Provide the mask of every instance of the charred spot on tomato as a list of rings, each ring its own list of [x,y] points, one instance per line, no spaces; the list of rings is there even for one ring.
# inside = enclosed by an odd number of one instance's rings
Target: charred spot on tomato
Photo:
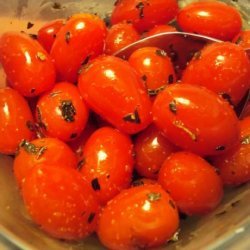
[[[145,7],[143,2],[139,2],[136,6],[136,7],[139,11],[139,15],[140,19],[144,18],[144,7]]]
[[[83,167],[86,162],[84,157],[83,159],[80,160],[77,165],[77,170],[79,170],[80,171]]]
[[[243,138],[241,141],[241,144],[246,145],[250,144],[250,135],[248,135],[244,137]]]
[[[217,146],[215,150],[217,151],[221,151],[225,150],[225,146],[221,145]]]
[[[136,108],[134,112],[132,113],[130,113],[124,116],[123,119],[125,121],[133,123],[140,124],[141,122],[137,108]]]
[[[88,55],[81,64],[79,71],[78,69],[78,74],[81,74],[84,69],[88,67],[87,65],[89,62],[91,55]]]
[[[147,91],[149,96],[154,96],[158,95],[161,91],[165,89],[166,85],[163,85],[155,89],[148,89],[148,91]]]
[[[75,120],[76,110],[71,100],[62,100],[61,103],[60,107],[59,107],[62,113],[62,115],[63,119],[67,122],[74,122]]]
[[[68,45],[69,43],[71,38],[71,34],[70,31],[67,31],[65,34],[65,40]]]
[[[95,217],[95,213],[90,213],[90,214],[87,221],[88,221],[89,224],[93,222],[91,221],[93,221]]]
[[[27,25],[27,29],[29,29],[33,27],[34,25],[34,23],[28,22]]]
[[[94,191],[97,191],[101,189],[98,179],[99,178],[95,178],[91,181],[91,185]]]
[[[170,74],[168,78],[168,84],[172,84],[174,82],[174,78],[173,74]]]
[[[174,114],[178,113],[177,112],[177,107],[176,103],[177,105],[176,100],[172,100],[169,104],[169,110]]]
[[[167,54],[165,50],[161,49],[156,49],[155,54],[156,52],[156,55],[163,57],[167,57]]]
[[[152,193],[148,193],[147,196],[148,201],[153,202],[157,201],[161,199],[161,193],[155,192],[150,192]]]
[[[231,96],[227,93],[225,92],[221,93],[218,94],[224,99],[229,102],[230,105],[234,106],[234,104],[233,104]]]
[[[173,201],[173,200],[170,199],[169,201],[169,205],[174,209],[176,209],[176,207]]]
[[[37,58],[38,59],[43,62],[44,61],[46,60],[46,55],[42,52],[37,52],[36,56]]]
[[[175,120],[173,123],[173,125],[182,130],[188,135],[189,135],[189,136],[193,141],[197,141],[198,137],[197,135],[188,128],[187,128],[183,122],[179,120]]]
[[[26,140],[22,140],[20,144],[19,143],[19,148],[23,148],[27,153],[36,155],[36,158],[39,159],[44,153],[47,149],[47,147],[46,146],[38,147],[32,143],[31,143]]]

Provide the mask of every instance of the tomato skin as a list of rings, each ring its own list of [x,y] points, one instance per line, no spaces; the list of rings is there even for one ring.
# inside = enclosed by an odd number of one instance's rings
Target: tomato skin
[[[105,52],[106,54],[111,55],[118,51],[124,47],[138,40],[139,40],[140,36],[138,32],[135,29],[132,24],[127,23],[123,22],[125,23],[118,23],[112,26],[108,31],[106,39]]]
[[[15,154],[19,144],[23,139],[31,140],[34,136],[34,135],[28,126],[29,123],[33,123],[33,119],[31,111],[26,100],[15,90],[7,87],[0,89],[0,136],[1,140],[0,147],[0,153],[5,154]]]
[[[159,246],[171,238],[178,228],[179,222],[178,212],[172,199],[161,187],[160,185],[155,184],[151,185],[147,185],[134,187],[124,190],[108,203],[103,209],[100,215],[97,232],[99,238],[105,247],[112,250],[119,249],[127,250],[146,249]]]
[[[150,124],[152,120],[151,113],[151,107],[152,105],[149,98],[146,93],[143,83],[129,63],[119,58],[112,56],[102,56],[92,61],[86,69],[81,74],[78,81],[78,86],[83,97],[90,108],[111,124],[123,132],[133,134],[142,130]]]
[[[175,27],[167,24],[163,24],[161,25],[157,25],[155,26],[146,33],[146,37],[155,35],[160,33],[169,32],[173,32],[177,31]]]
[[[177,22],[180,27],[183,31],[188,32],[196,33],[209,36],[226,41],[232,40],[241,30],[242,26],[242,22],[240,14],[237,9],[231,6],[221,2],[217,1],[201,1],[192,3],[180,10],[177,16]]]
[[[155,123],[167,138],[167,139],[181,148],[188,150],[203,156],[208,155],[215,155],[220,154],[235,144],[239,138],[239,129],[238,118],[230,105],[224,100],[211,91],[203,87],[192,85],[185,83],[168,85],[156,98],[153,107],[153,117]]]
[[[94,15],[88,14],[78,14],[73,16],[72,16],[60,30],[58,33],[51,50],[51,55],[55,62],[55,66],[57,71],[58,77],[60,81],[67,81],[75,83],[77,81],[78,73],[81,67],[84,62],[94,58],[101,54],[104,49],[104,43],[106,35],[106,28],[104,22],[98,17]]]
[[[111,22],[113,25],[119,22],[126,21],[130,21],[139,32],[143,32],[148,30],[159,24],[164,24],[174,19],[177,14],[178,9],[178,5],[176,0],[145,0],[141,1],[137,0],[119,0],[113,10],[111,17]]]
[[[250,62],[246,53],[244,49],[232,43],[226,42],[222,42],[220,43],[216,43],[206,46],[201,52],[200,56],[197,58],[195,57],[189,64],[183,73],[182,80],[191,84],[202,85],[211,90],[223,96],[225,94],[230,97],[230,101],[235,105],[242,99],[246,92],[250,87]]]
[[[250,30],[244,30],[239,33],[239,34],[235,36],[232,42],[233,42],[246,49],[249,49],[250,47]]]
[[[89,187],[87,182],[85,181],[77,170],[62,167],[58,164],[54,166],[52,165],[42,164],[33,168],[23,184],[22,193],[25,205],[32,219],[46,232],[53,237],[61,239],[72,240],[78,240],[86,237],[96,229],[97,219],[97,215],[99,212],[100,206],[96,200],[92,191]]]
[[[24,96],[31,97],[36,96],[50,89],[54,86],[55,82],[55,69],[51,59],[47,52],[43,48],[39,43],[27,35],[21,33],[9,32],[3,34],[0,39],[0,61],[2,65],[7,76],[8,82],[10,86],[20,92]]]
[[[50,91],[41,96],[38,101],[36,109],[36,119],[41,129],[42,133],[49,137],[55,137],[64,141],[69,141],[78,137],[85,127],[88,119],[88,109],[83,100],[79,92],[78,88],[74,85],[68,82],[61,82],[56,84],[54,88]]]
[[[39,29],[37,34],[38,36],[37,38],[39,43],[41,44],[48,53],[50,53],[51,49],[57,34],[64,24],[65,20],[63,19],[57,19],[49,22],[48,22]]]
[[[114,128],[108,127],[102,127],[104,128],[97,129],[90,137],[86,143],[83,152],[83,156],[82,158],[84,162],[80,169],[80,171],[85,179],[91,184],[96,196],[101,204],[104,205],[122,190],[129,187],[132,179],[132,174],[134,161],[133,156],[133,146],[129,136],[125,135]],[[94,183],[98,184],[98,188]]]
[[[130,65],[134,68],[142,79],[143,79],[148,91],[148,95],[154,97],[159,91],[159,90],[163,88],[168,84],[172,83],[176,81],[176,77],[173,65],[170,58],[167,55],[165,51],[160,49],[156,47],[143,47],[133,52],[130,56],[128,61]]]
[[[55,138],[39,138],[29,142],[27,141],[19,146],[18,154],[15,157],[13,165],[14,173],[17,182],[19,187],[22,187],[22,185],[25,181],[26,176],[31,172],[32,168],[39,164],[47,164],[52,165],[56,164],[61,165],[65,167],[75,168],[76,170],[77,164],[77,160],[76,156],[72,150],[70,149],[68,145],[61,141]]]
[[[175,201],[181,212],[190,215],[202,215],[210,212],[218,206],[223,196],[223,187],[221,179],[214,168],[202,158],[192,153],[183,151],[181,152],[174,153],[165,160],[159,173],[159,177],[158,181],[164,189],[168,191],[171,196]]]
[[[156,179],[158,177],[158,173],[164,160],[173,152],[177,151],[177,147],[166,139],[161,133],[159,129],[154,125],[152,124],[140,133],[137,136],[134,141],[135,159],[135,168],[139,175],[148,178]]]

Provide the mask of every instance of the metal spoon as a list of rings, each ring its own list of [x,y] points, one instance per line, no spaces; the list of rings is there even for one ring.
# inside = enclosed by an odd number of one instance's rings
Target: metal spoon
[[[223,41],[213,38],[197,34],[177,31],[178,32],[167,32],[158,34],[144,38],[129,45],[123,48],[114,54],[116,56],[124,59],[128,59],[131,54],[136,50],[143,47],[149,46],[153,46],[163,50],[170,56],[174,65],[178,79],[180,79],[182,71],[184,70],[189,60],[197,53],[206,45],[210,43],[217,42],[221,42]],[[240,119],[250,114],[250,90],[248,92],[241,102],[236,108],[236,112]],[[246,51],[250,59],[250,47]]]

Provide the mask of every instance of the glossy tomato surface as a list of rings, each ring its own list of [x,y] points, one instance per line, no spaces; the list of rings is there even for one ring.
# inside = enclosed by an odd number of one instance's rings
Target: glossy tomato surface
[[[142,130],[150,124],[152,120],[151,113],[151,102],[146,92],[142,81],[129,63],[119,58],[112,56],[102,56],[92,61],[81,74],[79,77],[78,86],[83,98],[91,109],[117,128],[126,133],[133,134]]]
[[[26,34],[19,33],[15,32],[9,32],[3,34],[0,39],[0,61],[6,74],[9,85],[15,89],[23,95],[29,97],[36,96],[50,89],[54,86],[55,82],[55,70],[54,65],[49,55],[39,43]]]
[[[242,21],[241,16],[237,9],[225,3],[218,1],[198,1],[187,5],[187,6],[180,10],[177,16],[177,22],[180,27],[183,31],[188,32],[196,33],[209,36],[226,41],[230,41],[241,31],[242,25]]]
[[[182,83],[169,85],[156,97],[153,107],[153,115],[155,123],[163,133],[171,142],[184,149],[191,151],[200,155],[211,155],[220,154],[236,143],[239,138],[239,128],[238,119],[234,111],[227,101],[224,100],[213,92],[203,87]]]
[[[101,212],[97,231],[99,238],[106,248],[114,250],[119,249],[127,250],[146,249],[159,246],[166,242],[171,238],[178,228],[179,222],[178,212],[174,202],[170,196],[158,185],[153,184],[153,185],[148,184],[148,185],[133,187],[123,191],[107,204]]]
[[[33,119],[31,111],[26,100],[15,90],[7,87],[0,89],[0,139],[1,137],[0,144],[0,153],[7,154],[15,154],[19,144],[23,139],[30,140],[32,139],[34,135],[30,128],[29,124],[33,124]]]

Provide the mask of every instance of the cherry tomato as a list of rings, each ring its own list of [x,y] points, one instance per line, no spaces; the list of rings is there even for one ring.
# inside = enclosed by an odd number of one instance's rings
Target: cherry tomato
[[[106,41],[105,49],[105,53],[111,55],[118,51],[124,47],[138,40],[139,40],[140,36],[133,26],[133,25],[129,23],[124,22],[122,23],[118,23],[112,26],[109,30],[107,34]]]
[[[223,97],[229,100],[234,105],[238,104],[247,91],[250,87],[250,62],[246,53],[244,49],[232,43],[226,42],[222,42],[220,43],[216,43],[206,46],[200,53],[196,54],[183,73],[182,80],[191,84],[202,85],[210,89],[219,94]]]
[[[29,175],[27,175],[26,180],[23,184],[22,193],[25,205],[32,219],[46,232],[53,237],[61,239],[74,240],[78,240],[87,236],[96,229],[97,220],[97,216],[100,207],[94,196],[94,195],[88,184],[77,170],[61,167],[61,164],[52,165],[42,164],[33,168]]]
[[[235,113],[229,103],[218,96],[213,92],[203,87],[183,83],[168,85],[156,98],[153,107],[154,122],[168,139],[173,143],[182,148],[196,153],[202,155],[211,155],[220,154],[236,143],[239,138],[239,127],[238,120]]]
[[[178,10],[178,5],[176,0],[118,0],[115,5],[111,17],[111,23],[114,24],[124,21],[128,21],[132,23],[139,32],[143,32],[148,30],[154,27],[155,25],[164,24],[174,19],[177,14]]]
[[[164,161],[171,153],[176,151],[177,147],[167,140],[161,133],[158,128],[152,125],[147,128],[138,134],[134,141],[135,159],[135,168],[139,175],[149,178],[156,179],[161,166]]]
[[[239,143],[233,148],[228,152],[224,154],[219,157],[214,157],[212,160],[214,165],[219,168],[220,174],[224,184],[230,186],[236,186],[250,181],[250,117],[247,117],[240,121],[241,135],[241,139]]]
[[[109,127],[104,127],[97,130],[91,135],[86,144],[83,151],[83,160],[82,165],[79,165],[80,170],[84,177],[91,185],[96,194],[97,197],[101,204],[105,204],[123,189],[129,187],[131,182],[134,159],[133,161],[133,146],[130,138],[117,130]]]
[[[92,61],[79,77],[78,86],[84,99],[91,109],[120,130],[126,133],[132,134],[140,131],[147,127],[152,120],[151,115],[151,103],[145,91],[143,83],[129,63],[119,58],[112,56],[102,56]]]
[[[37,105],[36,112],[36,118],[39,125],[41,129],[43,134],[47,136],[55,137],[60,139],[64,141],[69,141],[79,136],[85,127],[88,119],[88,110],[79,92],[77,87],[70,83],[66,82],[60,82],[62,83],[57,83],[53,89],[39,98]]]
[[[159,182],[165,190],[167,190],[176,203],[181,212],[190,215],[201,215],[210,212],[216,208],[220,202],[223,196],[223,187],[221,179],[214,168],[202,158],[192,153],[186,152],[179,152],[171,154],[165,161],[159,173]]]
[[[121,249],[125,250],[148,249],[152,247],[156,247],[161,245],[171,238],[178,228],[179,222],[178,212],[174,202],[170,196],[158,185],[149,185],[139,186],[124,190],[108,203],[101,212],[97,232],[99,238],[105,247],[112,250]]]
[[[9,88],[2,88],[0,91],[0,139],[1,137],[0,144],[0,153],[7,154],[14,154],[17,149],[19,144],[23,139],[30,140],[32,139],[34,135],[30,129],[30,125],[33,124],[33,119],[31,111],[26,101],[16,90]]]
[[[160,33],[170,32],[174,32],[177,31],[175,27],[167,24],[163,24],[161,25],[157,25],[148,31],[146,34],[147,38],[148,36],[152,36]]]
[[[170,84],[176,81],[176,78],[174,68],[170,59],[165,51],[156,47],[143,47],[133,52],[130,56],[128,60],[130,64],[137,72],[143,80],[148,92],[148,96],[155,96],[168,84]]]
[[[103,52],[104,48],[104,44],[106,33],[106,29],[105,24],[98,16],[89,14],[79,14],[71,17],[61,29],[58,33],[51,50],[51,56],[55,61],[55,65],[57,72],[59,80],[63,81],[76,82],[78,75],[80,69],[91,59],[99,55]]]
[[[8,81],[10,86],[19,91],[22,95],[27,96],[36,96],[50,89],[54,86],[55,82],[55,70],[54,66],[50,57],[40,44],[36,41],[27,35],[21,33],[9,32],[2,35],[0,39],[0,61],[2,65],[7,76]]]
[[[49,22],[48,22],[39,29],[37,34],[37,38],[39,42],[49,54],[57,34],[62,27],[64,25],[65,21],[64,19],[57,19]]]
[[[231,6],[226,4],[219,1],[201,1],[197,2],[194,2],[188,5],[179,11],[177,18],[177,22],[180,27],[183,31],[188,32],[196,33],[209,36],[226,41],[232,40],[241,30],[242,24],[241,16],[237,9]]]
[[[25,181],[25,177],[30,173],[32,168],[41,163],[53,165],[56,164],[66,167],[77,168],[77,160],[76,156],[72,150],[70,149],[68,145],[59,140],[55,138],[40,138],[32,141],[23,140],[20,144],[18,152],[14,160],[13,168],[15,177],[20,188]]]
[[[250,49],[250,30],[245,30],[243,31],[242,31],[237,35],[236,36],[233,40],[233,42],[246,49]]]

